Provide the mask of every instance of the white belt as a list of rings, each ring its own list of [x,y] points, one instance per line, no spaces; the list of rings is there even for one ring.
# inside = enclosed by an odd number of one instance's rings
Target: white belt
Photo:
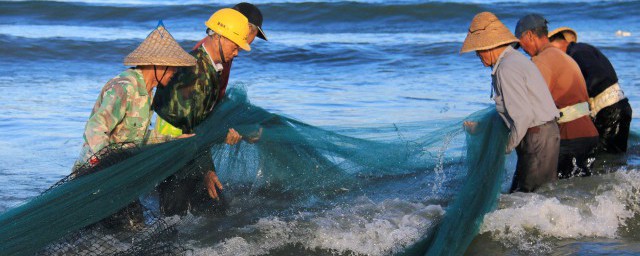
[[[618,83],[615,83],[599,94],[595,97],[589,99],[589,104],[591,107],[591,117],[595,117],[600,110],[607,107],[612,105],[626,98],[623,92]]]
[[[557,122],[560,123],[566,123],[577,119],[584,116],[588,116],[590,112],[589,111],[589,104],[586,102],[582,102],[576,104],[559,109],[560,113],[560,117]]]

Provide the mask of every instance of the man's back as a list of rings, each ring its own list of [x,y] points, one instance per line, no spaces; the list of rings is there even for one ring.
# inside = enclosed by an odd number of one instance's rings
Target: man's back
[[[576,62],[570,57],[557,48],[547,45],[540,50],[539,54],[531,58],[539,69],[548,86],[557,108],[560,109],[578,104],[579,103],[588,102],[589,97],[587,93],[585,80],[581,73],[580,69]],[[598,133],[589,116],[586,115],[572,121],[564,123],[560,123],[560,133],[562,139],[571,139],[598,136]]]
[[[141,142],[145,135],[150,122],[151,114],[151,98],[146,90],[146,86],[141,74],[138,70],[130,69],[125,71],[105,84],[95,104],[85,128],[83,150],[89,153],[96,153],[101,149],[112,143],[131,142]]]
[[[185,133],[192,133],[194,128],[207,117],[216,103],[220,92],[219,80],[219,76],[211,59],[203,46],[191,52],[191,53],[197,61],[196,67],[188,67],[180,68],[167,86],[158,88],[154,97],[153,104],[153,108],[160,117],[174,126],[181,129]]]
[[[552,95],[557,108],[562,108],[582,102],[588,101],[588,96],[585,81],[576,62],[572,58],[565,54],[560,50],[554,47],[549,46],[542,49],[540,53],[532,58],[532,60],[540,70],[547,84]]]
[[[558,111],[553,104],[553,100],[539,71],[534,64],[522,54],[509,46],[501,56],[494,68],[493,80],[493,84],[495,92],[494,98],[497,110],[511,131],[511,137],[509,142],[508,149],[512,149],[519,144],[527,129],[533,127],[544,124],[555,119],[558,115]]]
[[[593,46],[585,43],[578,43],[572,42],[567,47],[567,54],[573,58],[578,65],[585,79],[589,97],[595,97],[610,86],[618,82],[617,75],[612,65],[606,56]]]

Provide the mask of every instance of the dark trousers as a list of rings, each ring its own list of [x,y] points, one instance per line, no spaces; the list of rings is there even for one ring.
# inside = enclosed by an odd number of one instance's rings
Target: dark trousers
[[[143,207],[139,200],[137,200],[110,216],[104,219],[100,222],[107,228],[112,229],[134,230],[138,230],[143,228],[145,224],[143,211],[144,213]]]
[[[555,119],[540,126],[529,128],[524,138],[516,148],[518,158],[515,172],[510,192],[531,192],[542,185],[546,183],[557,179],[557,168],[560,139],[559,128]]]
[[[73,168],[71,175],[67,177],[69,180],[94,173],[102,171],[113,165],[133,156],[139,152],[139,148],[133,143],[119,143],[117,144],[112,144],[104,148],[94,155],[99,160],[97,164],[92,164],[88,162],[82,163],[76,163]],[[106,228],[116,230],[139,230],[143,228],[145,224],[144,213],[144,208],[140,201],[137,199],[131,203],[110,216],[103,219],[99,222]]]
[[[202,214],[217,211],[219,207],[208,194],[204,181],[205,172],[215,170],[210,151],[206,151],[189,163],[179,171],[162,182],[158,187],[160,209],[164,216],[168,216],[177,215],[184,216],[190,211],[194,214]]]
[[[580,177],[585,176],[589,176],[592,174],[591,169],[593,162],[595,149],[598,144],[599,138],[597,137],[584,137],[586,138],[581,138],[566,140],[561,140],[560,145],[560,151],[558,163],[558,177],[561,179],[568,178],[576,176]]]
[[[627,98],[623,100],[618,102],[599,111],[594,120],[594,123],[600,135],[597,152],[605,152],[614,154],[626,152],[630,125],[632,118],[632,110]]]
[[[158,188],[160,204],[160,209],[163,215],[168,216],[178,215],[182,216],[186,215],[188,211],[197,212],[209,205],[213,204],[212,200],[208,195],[202,178],[179,178],[174,175],[169,178],[159,185]]]

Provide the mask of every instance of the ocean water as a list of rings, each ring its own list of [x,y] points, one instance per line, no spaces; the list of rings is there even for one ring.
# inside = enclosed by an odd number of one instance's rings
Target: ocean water
[[[481,11],[493,11],[512,31],[519,17],[532,12],[543,14],[550,22],[550,27],[569,26],[578,31],[580,40],[597,46],[607,55],[616,69],[622,86],[634,109],[639,109],[640,71],[637,60],[640,56],[640,1],[499,1],[255,1],[265,16],[263,27],[270,41],[255,40],[252,52],[242,52],[234,62],[230,85],[247,87],[251,102],[274,112],[292,117],[313,125],[374,138],[383,136],[368,127],[416,126],[436,120],[461,118],[493,104],[490,98],[490,73],[473,54],[458,54],[472,16]],[[139,44],[161,19],[172,34],[187,49],[204,37],[204,22],[214,10],[237,3],[230,1],[124,1],[0,1],[0,209],[1,213],[39,194],[68,173],[80,150],[84,125],[99,91],[106,81],[123,70],[122,59]],[[430,224],[445,212],[446,206],[429,197],[441,182],[433,177],[416,175],[382,182],[380,188],[350,193],[330,203],[310,199],[304,208],[270,207],[282,210],[263,212],[245,206],[262,204],[259,198],[237,197],[226,217],[199,220],[202,225],[182,227],[181,233],[204,237],[189,245],[197,255],[321,254],[345,254],[385,255],[396,252],[420,238]],[[564,180],[547,186],[533,194],[502,194],[496,210],[486,215],[479,234],[466,253],[472,255],[551,255],[640,254],[640,176],[637,171],[638,151],[633,149],[627,157],[629,165],[603,170],[601,175],[588,178]],[[226,187],[233,192],[232,175],[222,170],[221,177]],[[416,128],[405,137],[418,137],[421,128]],[[629,36],[616,36],[618,30],[630,32]],[[635,117],[631,127],[640,128]],[[512,155],[509,169],[513,170],[514,160]]]

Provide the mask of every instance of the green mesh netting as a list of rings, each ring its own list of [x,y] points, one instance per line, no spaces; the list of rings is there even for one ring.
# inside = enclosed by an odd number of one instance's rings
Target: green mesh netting
[[[462,255],[477,233],[483,220],[484,215],[495,207],[505,173],[504,169],[505,157],[504,151],[508,142],[507,129],[503,122],[495,112],[487,111],[482,111],[469,116],[467,120],[479,122],[474,133],[467,133],[466,158],[467,174],[465,182],[458,191],[454,202],[446,209],[446,213],[429,235],[406,250],[400,255]]]
[[[0,251],[7,255],[58,254],[109,255],[128,254],[180,254],[186,250],[171,243],[169,238],[173,233],[172,224],[166,223],[146,209],[141,209],[147,222],[139,229],[117,232],[103,227],[104,220],[124,209],[134,208],[141,197],[151,192],[163,181],[203,154],[212,152],[218,169],[234,170],[234,174],[227,177],[232,184],[250,184],[252,191],[266,189],[300,197],[311,196],[328,197],[341,191],[362,189],[372,185],[380,178],[423,172],[434,172],[438,166],[460,164],[455,159],[464,159],[468,175],[460,182],[444,187],[443,197],[455,197],[437,226],[431,228],[425,238],[407,250],[406,254],[421,254],[428,251],[430,255],[461,254],[474,237],[484,214],[492,208],[499,192],[504,171],[504,152],[507,130],[492,109],[481,111],[467,118],[480,123],[473,134],[467,134],[467,149],[456,151],[448,148],[449,143],[463,132],[461,121],[440,122],[438,127],[427,130],[422,138],[408,140],[399,135],[378,140],[368,140],[341,135],[272,113],[250,104],[244,91],[234,87],[209,117],[195,129],[196,137],[138,148],[127,148],[116,152],[114,159],[99,170],[87,171],[82,175],[70,176],[42,194],[19,207],[9,210],[0,216]],[[262,128],[261,140],[254,144],[235,147],[230,150],[221,148],[227,132],[232,126],[242,134],[253,134]],[[243,174],[249,170],[257,170],[256,174]],[[109,242],[95,242],[108,236]],[[464,170],[454,176],[465,176]]]

